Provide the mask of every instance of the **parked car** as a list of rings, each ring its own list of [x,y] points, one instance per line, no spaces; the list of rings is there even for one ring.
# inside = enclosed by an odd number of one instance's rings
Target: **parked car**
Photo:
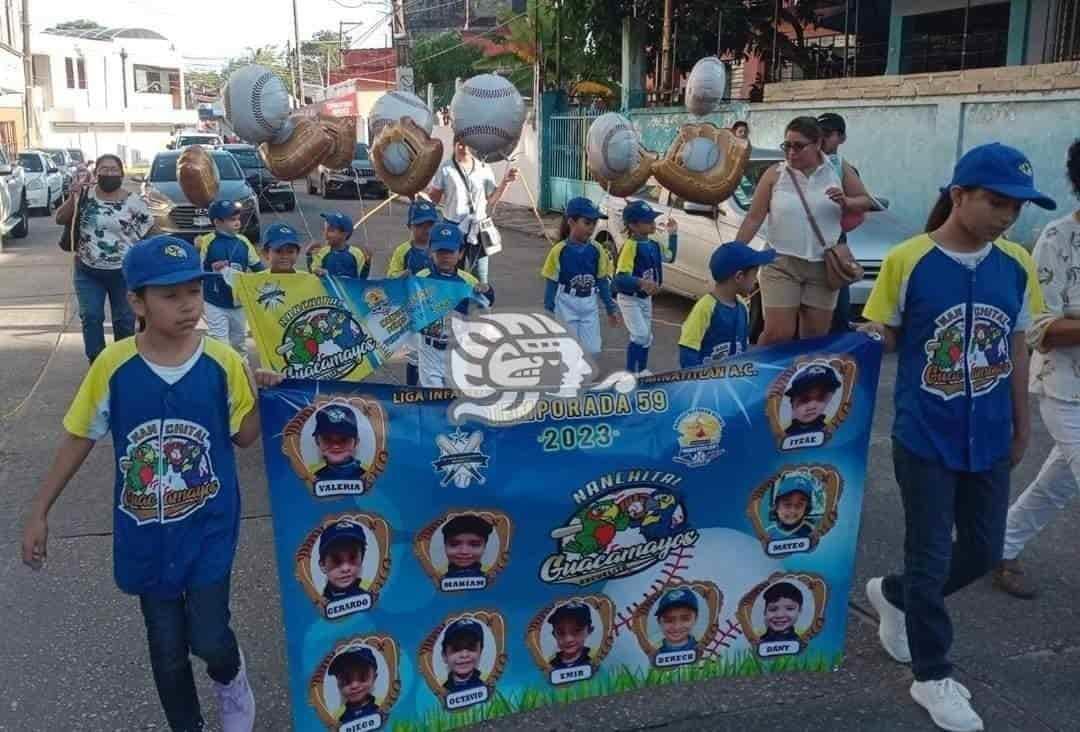
[[[78,166],[85,166],[88,164],[84,153],[81,149],[75,148],[68,148],[67,151],[74,163]]]
[[[23,238],[28,235],[29,221],[29,204],[25,184],[25,175],[21,166],[17,164],[13,165],[1,147],[0,150],[0,237]]]
[[[38,150],[26,150],[18,154],[18,164],[23,168],[26,193],[29,208],[48,215],[63,201],[63,177],[51,157]]]
[[[212,133],[207,133],[192,131],[178,133],[174,138],[167,146],[168,150],[179,150],[191,145],[200,145],[206,147],[215,147],[223,144],[222,136]]]
[[[74,178],[77,169],[77,165],[66,149],[58,148],[40,148],[40,151],[50,157],[63,177],[63,193],[66,197]]]
[[[712,284],[708,264],[711,254],[717,245],[733,240],[749,208],[757,182],[770,166],[783,160],[782,152],[754,149],[740,186],[730,198],[714,207],[685,201],[658,185],[654,179],[636,195],[626,199],[610,197],[604,206],[611,217],[610,228],[620,231],[613,236],[620,243],[624,237],[621,233],[621,212],[627,201],[639,198],[662,210],[668,210],[678,224],[679,244],[676,261],[664,265],[664,289],[683,296],[696,298],[711,290]],[[860,314],[873,286],[886,253],[893,246],[914,235],[918,228],[906,224],[887,211],[889,200],[878,197],[882,210],[868,212],[865,222],[846,236],[853,254],[865,270],[865,278],[850,288],[853,316]],[[758,249],[766,247],[768,238],[767,224],[763,226],[750,245]],[[751,310],[759,309],[761,304],[754,302]]]
[[[291,182],[278,179],[269,171],[255,146],[244,144],[225,144],[219,148],[232,154],[236,159],[250,185],[259,199],[259,211],[274,210],[291,211],[295,209],[296,201],[294,190]]]
[[[384,183],[376,177],[369,155],[368,146],[364,143],[356,143],[351,167],[342,169],[330,169],[320,165],[306,176],[307,190],[309,194],[317,194],[325,198],[337,195],[344,195],[362,197],[367,193],[381,198],[388,196],[388,190]]]
[[[177,181],[177,161],[180,151],[158,153],[154,158],[147,177],[134,176],[133,180],[142,183],[142,193],[155,219],[155,224],[160,231],[192,241],[199,235],[214,230],[207,209],[195,206],[187,200]],[[211,150],[209,154],[213,157],[219,173],[219,198],[242,202],[242,233],[253,243],[260,241],[260,227],[256,195],[247,182],[239,165],[233,155],[221,150]]]

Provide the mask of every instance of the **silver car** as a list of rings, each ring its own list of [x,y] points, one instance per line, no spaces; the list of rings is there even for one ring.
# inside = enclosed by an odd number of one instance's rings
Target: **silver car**
[[[617,241],[622,241],[621,212],[627,200],[642,199],[669,215],[678,222],[679,245],[676,261],[664,265],[664,289],[686,297],[698,298],[713,288],[709,268],[709,258],[717,245],[734,239],[748,211],[757,182],[769,167],[784,159],[781,152],[764,149],[754,149],[740,186],[730,198],[714,207],[685,201],[657,184],[654,179],[636,196],[626,199],[611,197],[607,199],[606,207],[611,218],[609,224]],[[858,312],[865,303],[873,286],[885,255],[890,248],[915,234],[916,227],[907,225],[888,211],[888,200],[878,197],[882,210],[869,212],[863,224],[847,235],[849,245],[866,272],[865,278],[850,288],[852,309]],[[758,235],[750,244],[757,249],[766,248],[768,240],[767,225],[763,225]]]

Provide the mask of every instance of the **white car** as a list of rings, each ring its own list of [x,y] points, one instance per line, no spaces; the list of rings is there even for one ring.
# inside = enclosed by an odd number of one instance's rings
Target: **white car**
[[[50,214],[61,203],[63,194],[63,176],[51,158],[39,150],[27,150],[18,154],[18,163],[23,169],[27,202],[30,209],[39,211],[46,215]]]

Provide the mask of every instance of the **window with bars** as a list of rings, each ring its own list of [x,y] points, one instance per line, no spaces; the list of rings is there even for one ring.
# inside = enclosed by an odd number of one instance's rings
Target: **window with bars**
[[[1048,35],[1047,47],[1050,53],[1048,61],[1055,62],[1074,60],[1080,60],[1080,0],[1059,0],[1052,17],[1047,18],[1048,25],[1052,22],[1053,26]]]
[[[66,85],[68,89],[87,89],[86,79],[85,64],[83,59],[74,59],[70,57],[65,57]]]

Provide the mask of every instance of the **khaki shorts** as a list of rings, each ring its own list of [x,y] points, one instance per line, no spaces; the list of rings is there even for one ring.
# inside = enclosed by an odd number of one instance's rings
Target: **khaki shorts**
[[[796,308],[803,306],[831,311],[837,305],[838,291],[830,288],[827,283],[825,265],[824,261],[808,261],[788,255],[778,255],[774,261],[761,269],[758,277],[762,298],[763,308]]]

